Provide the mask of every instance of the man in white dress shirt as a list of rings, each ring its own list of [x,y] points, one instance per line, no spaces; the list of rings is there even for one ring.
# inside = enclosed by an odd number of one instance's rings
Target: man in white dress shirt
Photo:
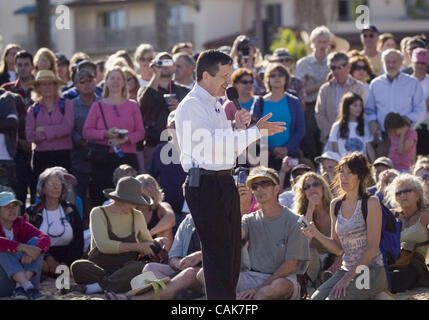
[[[197,84],[178,106],[175,117],[178,140],[181,152],[181,163],[185,172],[189,172],[184,187],[186,200],[188,204],[201,241],[203,256],[203,265],[207,300],[234,299],[240,268],[241,234],[241,221],[239,196],[232,175],[237,156],[249,145],[263,136],[276,134],[286,129],[283,122],[267,122],[271,115],[266,116],[258,121],[257,125],[246,129],[251,119],[248,111],[241,109],[235,114],[235,132],[217,98],[225,95],[226,87],[230,84],[232,71],[232,60],[230,56],[217,50],[207,50],[200,54],[197,62],[196,71]]]

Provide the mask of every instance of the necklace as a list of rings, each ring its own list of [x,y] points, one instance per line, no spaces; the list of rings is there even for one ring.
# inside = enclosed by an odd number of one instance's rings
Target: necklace
[[[55,212],[59,211],[60,215],[60,221],[63,228],[62,232],[58,233],[60,234],[55,235],[50,232],[50,230],[54,222],[50,222],[49,219],[49,215],[48,210],[45,209],[46,213],[47,225],[48,223],[47,233],[50,237],[54,238],[58,238],[64,235],[66,227],[65,226],[66,217],[62,215],[62,210],[60,205],[54,212]]]
[[[408,216],[406,216],[403,212],[404,220],[404,226],[406,229],[409,225],[409,221],[411,218],[419,213],[419,209],[417,209],[412,215]]]

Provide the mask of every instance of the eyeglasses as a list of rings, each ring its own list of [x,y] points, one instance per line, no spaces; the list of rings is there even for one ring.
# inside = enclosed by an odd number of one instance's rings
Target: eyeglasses
[[[305,191],[310,189],[312,187],[316,188],[320,186],[321,185],[319,181],[316,181],[311,184],[306,184],[303,186],[303,190]]]
[[[366,66],[356,65],[355,64],[354,69],[355,71],[359,71],[362,70],[367,71],[366,68]]]
[[[244,85],[252,85],[253,84],[253,80],[247,80],[249,81],[243,80],[241,80],[238,82]]]
[[[282,78],[280,77],[285,77],[285,74],[281,73],[271,73],[269,76],[269,78],[273,78],[277,77]]]
[[[369,34],[364,34],[363,37],[366,38],[374,38],[375,36],[375,34],[371,34],[373,33]]]
[[[153,59],[153,57],[150,57],[146,58],[142,57],[138,60],[142,62],[148,61],[146,62],[151,62]]]
[[[265,188],[269,186],[273,186],[275,184],[271,181],[265,180],[264,181],[256,182],[252,184],[251,188],[253,191],[257,189],[259,186],[263,188]]]
[[[402,189],[404,190],[400,190],[395,193],[395,194],[397,197],[403,194],[408,194],[412,192],[414,190],[410,189]]]
[[[334,71],[338,69],[339,70],[341,70],[347,66],[347,64],[341,64],[343,65],[335,66],[334,65],[330,66],[330,68],[333,72]]]
[[[121,115],[119,113],[116,105],[113,105],[113,108],[116,116],[118,117]]]
[[[94,78],[90,77],[92,78],[85,79],[87,80],[83,79],[85,80],[80,80],[79,83],[83,85],[83,84],[88,83],[89,83],[93,82]]]

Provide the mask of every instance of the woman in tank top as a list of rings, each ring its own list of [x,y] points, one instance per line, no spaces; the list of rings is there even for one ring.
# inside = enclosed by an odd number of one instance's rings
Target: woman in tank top
[[[362,153],[354,152],[341,160],[336,168],[334,183],[340,195],[332,201],[330,206],[331,226],[331,237],[327,237],[320,232],[314,224],[310,222],[309,228],[303,229],[304,234],[310,239],[316,238],[327,250],[339,256],[343,254],[343,262],[341,268],[327,281],[320,286],[311,297],[316,300],[326,299],[333,300],[363,300],[370,299],[387,288],[387,279],[379,246],[381,234],[382,216],[380,204],[376,197],[368,197],[365,192],[367,185],[367,180],[371,174],[370,164],[367,159]],[[366,222],[362,212],[362,201],[367,201],[368,212]],[[335,206],[338,201],[342,202],[336,216],[335,212]]]
[[[429,272],[425,262],[429,246],[429,212],[424,195],[424,186],[421,178],[408,174],[401,174],[393,180],[387,191],[387,200],[392,207],[396,209],[397,214],[402,223],[401,238],[401,249],[415,252],[413,262],[404,266],[395,268],[389,272],[392,286],[392,292],[401,292],[406,290],[410,290],[418,286],[429,286]]]

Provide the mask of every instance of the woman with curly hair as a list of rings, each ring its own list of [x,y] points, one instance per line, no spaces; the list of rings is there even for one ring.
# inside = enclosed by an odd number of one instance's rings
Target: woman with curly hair
[[[305,216],[308,222],[313,222],[316,227],[327,237],[331,234],[331,219],[329,213],[329,209],[332,198],[332,194],[328,184],[322,176],[313,172],[308,172],[300,177],[295,187],[294,205],[292,211]],[[339,267],[338,263],[341,262],[341,258],[329,253],[317,239],[313,239],[310,244],[310,252],[311,258],[309,267],[307,274],[312,284],[315,289]]]

